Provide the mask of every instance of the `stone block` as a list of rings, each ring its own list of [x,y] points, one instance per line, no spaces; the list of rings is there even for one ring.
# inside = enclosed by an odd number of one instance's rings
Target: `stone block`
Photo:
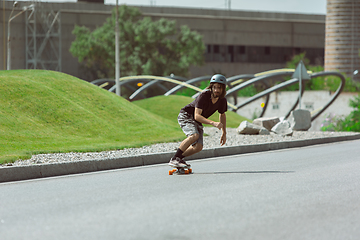
[[[254,134],[259,134],[259,131],[263,128],[259,126],[248,122],[249,121],[242,121],[237,129],[237,132],[240,134],[251,134],[256,135]]]
[[[288,119],[288,120],[290,123],[291,128],[296,131],[307,131],[311,126],[311,115],[310,111],[301,109],[296,110],[292,111]]]
[[[277,117],[273,117],[269,118],[258,118],[253,121],[253,124],[255,124],[265,128],[269,131],[271,131],[272,127],[276,125],[281,120]]]
[[[293,131],[290,125],[289,121],[285,120],[283,120],[275,125],[271,130],[273,132],[279,135],[288,136],[292,136],[293,132]]]
[[[259,132],[259,135],[270,135],[270,131],[269,130],[265,128],[261,128]]]

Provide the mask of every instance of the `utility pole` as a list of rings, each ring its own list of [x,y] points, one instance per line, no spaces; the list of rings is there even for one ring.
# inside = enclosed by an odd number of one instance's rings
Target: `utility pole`
[[[7,70],[11,70],[11,44],[10,29],[10,25],[11,21],[20,15],[24,12],[28,10],[30,8],[34,8],[34,4],[32,4],[28,6],[23,7],[21,11],[14,16],[12,16],[14,9],[18,4],[18,3],[16,0],[13,5],[12,10],[9,17],[8,24],[8,33],[7,50]]]
[[[3,38],[4,36],[3,44],[3,52],[4,50],[3,59],[3,68],[5,71],[6,67],[6,53],[5,55],[6,47],[6,39],[5,35],[6,36],[5,32],[6,34],[5,25],[5,0],[3,0]]]
[[[11,46],[10,29],[10,24],[13,19],[19,15],[15,15],[13,18],[12,16],[14,9],[18,4],[18,3],[16,0],[13,4],[12,10],[9,17],[8,24],[8,31],[7,50],[7,70],[10,70],[11,68]]]
[[[230,12],[231,8],[231,0],[225,0],[225,8],[227,8]]]
[[[118,8],[118,0],[116,0],[116,17],[115,36],[115,77],[116,91],[116,95],[121,96],[120,86],[119,82],[120,74],[120,68],[119,49],[119,31]]]

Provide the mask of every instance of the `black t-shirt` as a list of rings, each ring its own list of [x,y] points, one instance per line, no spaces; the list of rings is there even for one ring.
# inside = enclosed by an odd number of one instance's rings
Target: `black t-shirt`
[[[218,101],[214,104],[212,103],[211,96],[211,92],[209,91],[204,91],[192,102],[181,109],[181,111],[186,112],[193,116],[194,116],[195,108],[203,109],[201,115],[206,118],[208,118],[212,115],[217,111],[221,114],[225,113],[227,110],[227,102],[226,98],[218,99]]]

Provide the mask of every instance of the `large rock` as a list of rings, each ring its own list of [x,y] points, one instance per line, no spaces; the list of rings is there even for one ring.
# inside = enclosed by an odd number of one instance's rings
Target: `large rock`
[[[279,122],[280,122],[280,119],[277,117],[273,117],[271,118],[258,118],[254,120],[253,121],[252,123],[256,125],[258,125],[265,128],[270,131],[271,131],[272,128]]]
[[[253,124],[248,122],[249,121],[243,121],[239,126],[237,129],[237,132],[240,134],[253,134],[251,135],[259,134],[260,130],[262,135],[267,134],[264,132],[266,129],[258,125]],[[270,134],[269,132],[268,134]]]
[[[259,135],[270,135],[270,131],[265,128],[261,128],[259,132]]]
[[[296,131],[307,131],[311,126],[311,115],[310,111],[301,109],[296,110],[292,111],[288,119],[288,120],[290,123],[291,128]]]
[[[289,121],[285,120],[283,120],[275,125],[271,130],[273,132],[279,135],[287,136],[291,136],[293,135],[293,131],[290,125]]]

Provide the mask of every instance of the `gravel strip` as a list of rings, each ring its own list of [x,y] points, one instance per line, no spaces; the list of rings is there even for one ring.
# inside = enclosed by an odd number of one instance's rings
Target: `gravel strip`
[[[45,164],[69,162],[79,161],[83,161],[120,158],[130,156],[168,152],[175,152],[181,142],[167,143],[156,144],[139,148],[130,148],[121,150],[97,152],[77,153],[79,152],[44,154],[33,155],[29,160],[19,160],[11,164],[0,165],[1,167],[12,166],[24,166],[36,164]],[[315,132],[311,131],[303,132],[295,131],[292,137],[285,137],[271,133],[271,135],[241,135],[236,132],[236,129],[228,128],[227,131],[227,143],[223,146],[228,146],[251,145],[255,144],[288,141],[302,140],[318,138],[322,138],[353,135],[358,133],[350,132]],[[220,141],[221,131],[212,127],[205,127],[204,132],[210,136],[204,136],[204,149],[215,148],[220,147]]]

